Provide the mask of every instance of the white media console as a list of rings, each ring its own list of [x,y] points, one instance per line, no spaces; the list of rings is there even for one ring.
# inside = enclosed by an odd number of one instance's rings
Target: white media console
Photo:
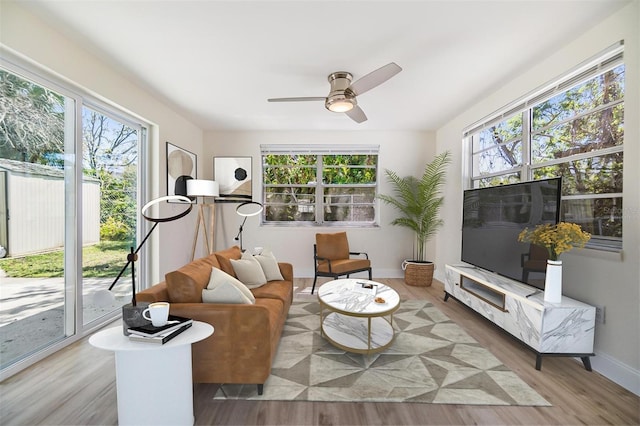
[[[594,355],[593,351],[595,324],[595,307],[563,296],[561,303],[555,304],[544,301],[542,291],[530,286],[483,270],[470,265],[446,265],[445,302],[451,296],[480,314],[524,343],[536,353],[536,369],[541,370],[542,356],[561,356],[580,357],[586,370],[591,371],[590,356]]]

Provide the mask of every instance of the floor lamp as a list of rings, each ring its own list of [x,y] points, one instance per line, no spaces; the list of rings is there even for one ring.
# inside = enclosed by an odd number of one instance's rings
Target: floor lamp
[[[236,207],[236,213],[240,216],[244,217],[243,221],[239,228],[239,232],[235,238],[235,240],[240,242],[240,248],[243,253],[244,251],[242,239],[243,229],[246,222],[247,218],[260,214],[263,210],[263,206],[261,203],[253,201],[249,201],[241,204]]]
[[[214,250],[215,246],[214,241],[215,219],[216,214],[215,205],[215,198],[212,204],[205,203],[205,197],[219,197],[219,184],[213,180],[192,179],[187,181],[187,195],[190,197],[202,197],[202,203],[200,203],[192,250],[191,260],[194,259],[196,247],[201,224],[204,237],[207,255],[211,254]],[[209,223],[207,228],[207,218]]]
[[[138,259],[138,253],[146,242],[159,223],[173,221],[181,218],[187,215],[191,211],[193,207],[189,198],[178,195],[172,195],[154,199],[143,206],[141,210],[141,215],[148,221],[153,222],[153,225],[135,250],[134,247],[130,247],[130,252],[127,256],[127,262],[108,289],[109,290],[99,290],[94,296],[94,302],[99,306],[107,306],[112,305],[115,299],[111,291],[121,277],[130,266],[131,268],[132,299],[130,304],[126,304],[122,306],[123,331],[125,335],[129,335],[128,328],[145,324],[149,322],[144,319],[142,315],[147,303],[142,306],[138,306],[136,298],[135,269],[135,263]],[[164,217],[153,217],[148,214],[148,210],[153,206],[164,201],[176,201],[186,204],[185,209],[176,215]]]

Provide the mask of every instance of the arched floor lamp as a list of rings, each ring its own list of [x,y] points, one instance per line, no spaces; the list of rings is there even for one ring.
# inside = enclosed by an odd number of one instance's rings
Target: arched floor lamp
[[[243,221],[239,228],[239,232],[235,238],[235,240],[240,242],[240,248],[242,252],[244,252],[243,245],[242,237],[244,224],[245,224],[248,217],[255,216],[259,214],[263,211],[263,206],[261,203],[253,201],[249,201],[241,204],[237,206],[236,211],[237,215],[245,217]]]
[[[108,295],[100,294],[96,294],[94,301],[98,299],[104,300],[108,297],[113,298],[111,291],[120,278],[130,265],[131,266],[132,284],[132,300],[130,304],[126,304],[122,306],[124,335],[128,335],[128,328],[145,324],[149,322],[142,317],[142,312],[146,307],[138,307],[135,295],[136,294],[135,277],[135,263],[138,259],[138,253],[148,239],[159,223],[173,221],[182,218],[192,211],[193,205],[188,197],[177,195],[171,195],[157,198],[145,204],[141,210],[141,215],[147,220],[154,223],[153,225],[136,249],[132,247],[130,252],[127,256],[127,262],[115,279],[107,291]],[[150,207],[164,201],[181,201],[188,205],[185,210],[175,215],[168,217],[151,217],[146,214]]]

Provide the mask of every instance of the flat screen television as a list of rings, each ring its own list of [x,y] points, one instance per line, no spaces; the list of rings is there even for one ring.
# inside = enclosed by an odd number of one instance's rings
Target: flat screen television
[[[532,228],[541,223],[555,224],[559,221],[561,188],[561,177],[542,180],[476,189],[465,190],[463,197],[462,251],[461,261],[494,273],[528,284],[543,290],[547,256],[544,248],[518,241],[518,235],[526,227]]]

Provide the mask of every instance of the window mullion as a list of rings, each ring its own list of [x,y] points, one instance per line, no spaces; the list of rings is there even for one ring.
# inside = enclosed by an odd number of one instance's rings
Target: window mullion
[[[522,118],[523,122],[522,129],[523,133],[522,138],[522,162],[521,181],[532,180],[531,155],[531,143],[532,115],[533,113],[531,108],[530,108],[522,112],[523,116]]]
[[[316,193],[315,202],[316,200],[315,217],[316,223],[320,224],[324,223],[324,197],[323,166],[323,154],[318,154],[316,161],[316,180],[315,195]]]

